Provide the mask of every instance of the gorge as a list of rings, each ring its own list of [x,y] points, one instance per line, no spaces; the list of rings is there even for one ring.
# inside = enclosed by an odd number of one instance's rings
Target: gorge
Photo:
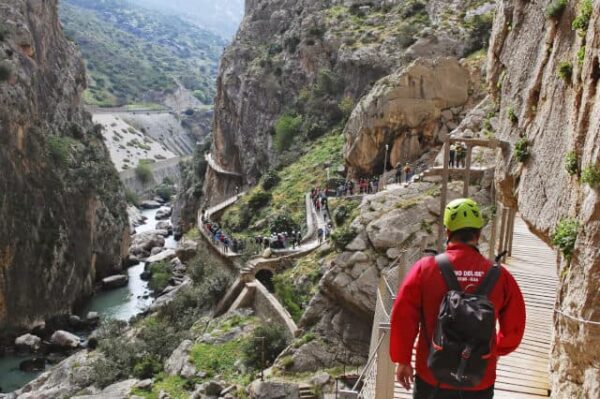
[[[241,27],[222,55],[216,81],[212,130],[195,120],[186,120],[203,138],[180,154],[175,154],[176,140],[146,144],[142,137],[159,122],[150,115],[138,116],[135,123],[120,115],[97,119],[96,126],[81,104],[86,83],[85,70],[75,46],[65,38],[59,23],[56,0],[0,0],[0,194],[0,329],[4,347],[12,346],[14,338],[53,316],[80,310],[102,278],[128,270],[130,287],[100,295],[83,311],[104,309],[129,323],[105,321],[92,334],[95,344],[75,353],[31,382],[12,385],[5,398],[210,398],[332,398],[339,394],[389,399],[408,394],[393,389],[393,376],[373,367],[379,347],[386,345],[381,304],[389,301],[409,264],[438,243],[440,202],[469,194],[481,204],[486,222],[480,249],[488,255],[506,248],[524,232],[555,251],[558,290],[543,302],[553,320],[533,314],[530,323],[544,331],[532,357],[542,358],[526,387],[510,388],[511,379],[498,381],[498,397],[600,398],[600,373],[598,365],[600,203],[599,112],[600,1],[348,0],[247,0]],[[169,235],[166,250],[156,253],[130,231],[126,203],[153,200],[158,190],[143,190],[137,201],[119,180],[116,169],[134,174],[141,159],[184,154],[194,156],[182,164],[172,221],[179,247]],[[451,141],[468,149],[467,166],[445,169],[443,144]],[[369,378],[388,383],[393,392],[368,393]],[[153,306],[141,274],[148,271],[149,283],[159,295]],[[120,135],[139,142],[117,155]],[[136,228],[139,235],[157,229],[151,210],[148,224]],[[521,231],[513,234],[515,216]],[[537,248],[526,258],[534,263]],[[539,280],[556,281],[545,274]],[[520,361],[532,361],[527,353]]]

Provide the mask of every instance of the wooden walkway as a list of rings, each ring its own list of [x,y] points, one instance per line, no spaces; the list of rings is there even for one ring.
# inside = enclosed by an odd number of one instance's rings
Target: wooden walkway
[[[558,279],[556,273],[556,256],[552,249],[530,232],[522,219],[518,215],[515,224],[513,251],[513,255],[507,262],[507,268],[515,277],[523,292],[527,308],[527,322],[524,339],[518,350],[506,357],[501,358],[497,370],[498,374],[494,399],[537,399],[550,396],[549,367],[550,344],[552,333],[553,315]],[[412,395],[396,384],[394,397],[404,399],[412,398]]]

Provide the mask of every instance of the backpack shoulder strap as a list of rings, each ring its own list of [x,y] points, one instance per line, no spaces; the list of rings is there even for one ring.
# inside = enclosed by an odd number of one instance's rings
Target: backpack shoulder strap
[[[486,274],[476,290],[475,294],[484,296],[488,296],[493,289],[500,276],[501,268],[500,264],[496,262],[490,269]]]
[[[459,283],[447,253],[443,253],[435,256],[435,260],[441,272],[444,279],[449,290],[461,291],[461,287]]]

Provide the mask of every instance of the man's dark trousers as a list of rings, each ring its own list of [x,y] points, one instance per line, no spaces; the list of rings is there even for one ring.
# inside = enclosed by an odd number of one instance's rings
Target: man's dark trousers
[[[435,396],[431,396],[435,392],[435,387],[428,384],[416,376],[413,395],[413,399],[492,399],[494,395],[494,386],[481,391],[463,391],[453,390],[439,389]]]

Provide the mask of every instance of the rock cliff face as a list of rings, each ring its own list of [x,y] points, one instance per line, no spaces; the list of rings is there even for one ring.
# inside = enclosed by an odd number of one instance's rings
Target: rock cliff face
[[[558,222],[568,216],[579,219],[580,227],[571,263],[561,260],[559,274],[562,278],[556,306],[567,315],[598,322],[600,318],[600,257],[597,252],[600,245],[600,200],[597,183],[600,164],[600,104],[598,100],[600,72],[600,1],[569,2],[563,12],[550,17],[545,14],[545,7],[550,1],[527,2],[499,1],[488,58],[488,74],[493,97],[497,104],[499,124],[497,136],[514,144],[520,140],[529,144],[530,158],[521,164],[514,153],[502,154],[497,171],[500,197],[506,205],[517,206],[523,217],[540,237],[549,242]],[[553,397],[600,397],[600,374],[597,362],[600,357],[600,339],[597,326],[578,321],[556,313],[552,360],[553,382]],[[570,167],[573,177],[566,171],[567,160],[577,160]],[[574,19],[579,28],[576,32],[572,26]]]
[[[419,59],[406,68],[378,81],[373,89],[362,99],[354,110],[345,128],[346,144],[344,151],[347,163],[355,175],[370,176],[374,171],[382,172],[386,146],[389,146],[389,166],[394,167],[399,163],[414,161],[442,139],[449,132],[448,125],[456,127],[455,120],[469,99],[469,72],[454,58],[439,58],[437,59]]]
[[[299,154],[282,154],[274,149],[272,136],[275,123],[282,114],[292,111],[301,115],[309,133],[298,137],[297,141],[310,140],[313,115],[306,111],[306,103],[310,104],[312,94],[328,90],[319,83],[324,71],[335,81],[327,101],[320,104],[320,114],[337,112],[339,102],[344,99],[352,105],[379,79],[420,57],[451,56],[462,57],[481,47],[486,40],[487,8],[477,1],[363,0],[296,1],[286,0],[248,0],[246,6],[245,17],[234,41],[226,50],[221,62],[215,107],[213,154],[218,164],[226,170],[243,174],[245,184],[252,185],[267,170]],[[210,202],[216,202],[231,193],[240,182],[231,177],[216,174],[209,169],[205,187]],[[329,128],[336,124],[336,116],[331,116],[324,126]]]
[[[122,187],[101,138],[101,132],[93,127],[90,117],[80,108],[80,94],[85,85],[84,67],[73,45],[65,39],[57,17],[57,0],[38,1],[34,0],[5,1],[0,3],[0,209],[0,329],[28,326],[48,315],[69,310],[73,304],[91,293],[95,279],[121,269],[121,257],[127,245],[127,222]]]

